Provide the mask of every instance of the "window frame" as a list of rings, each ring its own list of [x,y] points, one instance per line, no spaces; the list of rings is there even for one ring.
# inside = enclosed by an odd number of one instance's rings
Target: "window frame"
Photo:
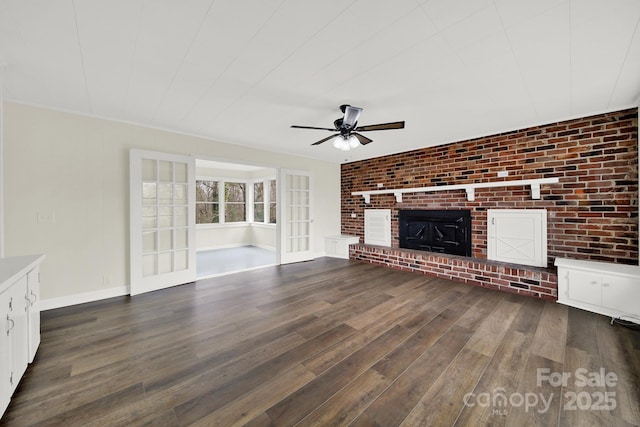
[[[252,223],[265,223],[265,210],[264,212],[265,205],[264,201],[265,196],[264,189],[265,185],[263,180],[257,180],[252,183],[253,191],[253,199],[252,203],[253,207],[253,214]],[[263,186],[262,187],[262,199],[264,200],[259,201],[256,200],[257,193],[255,187],[259,185]],[[262,220],[257,220],[256,218],[257,212],[257,208],[262,204]]]
[[[241,179],[225,180],[222,185],[224,197],[223,196],[224,208],[223,215],[221,215],[221,219],[224,215],[224,219],[223,223],[228,224],[238,224],[249,223],[251,218],[248,204],[249,206],[248,200],[250,200],[249,196],[253,196],[252,185],[248,185],[247,180]],[[240,202],[231,202],[226,200],[226,184],[242,184],[244,187],[244,201]],[[226,217],[227,215],[227,205],[244,205],[244,221],[227,221]]]
[[[253,184],[262,183],[263,187],[263,205],[264,217],[263,221],[255,221],[255,217],[252,217],[253,221],[251,222],[258,224],[272,225],[275,226],[277,221],[277,217],[271,222],[270,208],[272,203],[277,204],[277,197],[275,201],[271,202],[270,186],[272,181],[275,182],[277,193],[277,181],[275,177],[270,176],[253,180]],[[253,204],[261,203],[255,201],[255,194],[252,200],[254,200]]]
[[[197,175],[195,181],[214,181],[218,183],[218,207],[219,223],[200,223],[196,224],[196,228],[209,228],[250,225],[253,224],[269,227],[275,227],[277,222],[271,222],[270,213],[269,209],[271,203],[269,191],[271,181],[275,181],[276,189],[278,184],[275,176],[270,176],[255,178],[244,178]],[[231,222],[226,222],[226,206],[227,202],[224,200],[225,186],[226,182],[233,183],[240,183],[245,184],[245,221]],[[263,182],[264,206],[264,221],[255,221],[254,213],[254,183]],[[272,203],[277,203],[277,199]]]
[[[277,188],[278,186],[277,179],[275,177],[265,180],[265,187],[268,183],[268,190],[264,190],[265,194],[265,223],[275,225],[277,222],[277,206],[278,202],[277,197]],[[271,182],[273,181],[275,185],[275,190],[276,200],[271,202]],[[271,204],[274,204],[274,213],[275,217],[271,222]]]
[[[198,181],[216,182],[217,186],[217,202],[198,202],[196,197],[195,203],[197,211],[198,204],[216,204],[218,207],[218,222],[212,222],[198,223],[196,218],[196,226],[204,225],[206,226],[211,225],[215,225],[223,223],[224,219],[220,212],[224,212],[222,209],[223,204],[222,204],[220,199],[221,183],[219,178],[207,177],[201,176],[197,176],[195,180],[196,184],[196,189]],[[221,188],[224,190],[224,187]]]

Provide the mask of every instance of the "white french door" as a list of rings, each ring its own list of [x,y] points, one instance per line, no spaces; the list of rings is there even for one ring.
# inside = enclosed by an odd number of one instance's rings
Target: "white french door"
[[[130,153],[130,294],[133,295],[195,281],[196,277],[195,233],[195,161],[192,157],[132,149]]]
[[[280,226],[280,263],[284,264],[305,261],[313,259],[312,242],[312,229],[313,221],[311,217],[311,204],[312,196],[311,175],[307,172],[281,169],[278,182],[280,186],[280,196],[279,203],[281,207]]]

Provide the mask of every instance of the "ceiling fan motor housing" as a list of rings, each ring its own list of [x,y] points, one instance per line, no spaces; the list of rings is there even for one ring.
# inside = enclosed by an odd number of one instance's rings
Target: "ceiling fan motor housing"
[[[343,123],[343,118],[339,118],[334,121],[334,125],[336,129],[336,130],[340,131],[341,136],[346,136],[350,134],[353,129],[355,129],[357,122],[356,122],[353,127]]]

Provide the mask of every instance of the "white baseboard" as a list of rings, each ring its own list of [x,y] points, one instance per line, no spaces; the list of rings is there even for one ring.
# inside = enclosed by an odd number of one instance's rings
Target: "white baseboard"
[[[252,246],[268,250],[276,250],[276,248],[272,246],[262,245],[254,243],[247,243],[245,244],[234,244],[221,246],[209,247],[203,247],[197,248],[197,252],[207,251],[211,250],[228,249],[244,247],[248,246]]]
[[[129,286],[122,286],[120,287],[115,287],[93,292],[89,292],[41,300],[40,307],[41,311],[43,311],[80,304],[121,296],[129,294]]]
[[[272,246],[264,245],[253,243],[248,246],[253,246],[259,248],[267,250],[275,251],[276,249],[276,248]]]

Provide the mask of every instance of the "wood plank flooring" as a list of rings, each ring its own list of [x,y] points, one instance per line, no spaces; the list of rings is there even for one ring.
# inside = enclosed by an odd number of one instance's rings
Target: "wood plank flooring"
[[[42,343],[34,364],[30,366],[0,424],[12,426],[135,426],[139,425],[256,426],[356,426],[579,425],[640,426],[640,332],[609,324],[609,318],[552,303],[347,260],[323,258],[314,261],[245,272],[133,297],[125,297],[44,312],[42,316]],[[608,385],[598,381],[601,372],[610,373]],[[558,379],[563,374],[570,376],[564,383]]]

